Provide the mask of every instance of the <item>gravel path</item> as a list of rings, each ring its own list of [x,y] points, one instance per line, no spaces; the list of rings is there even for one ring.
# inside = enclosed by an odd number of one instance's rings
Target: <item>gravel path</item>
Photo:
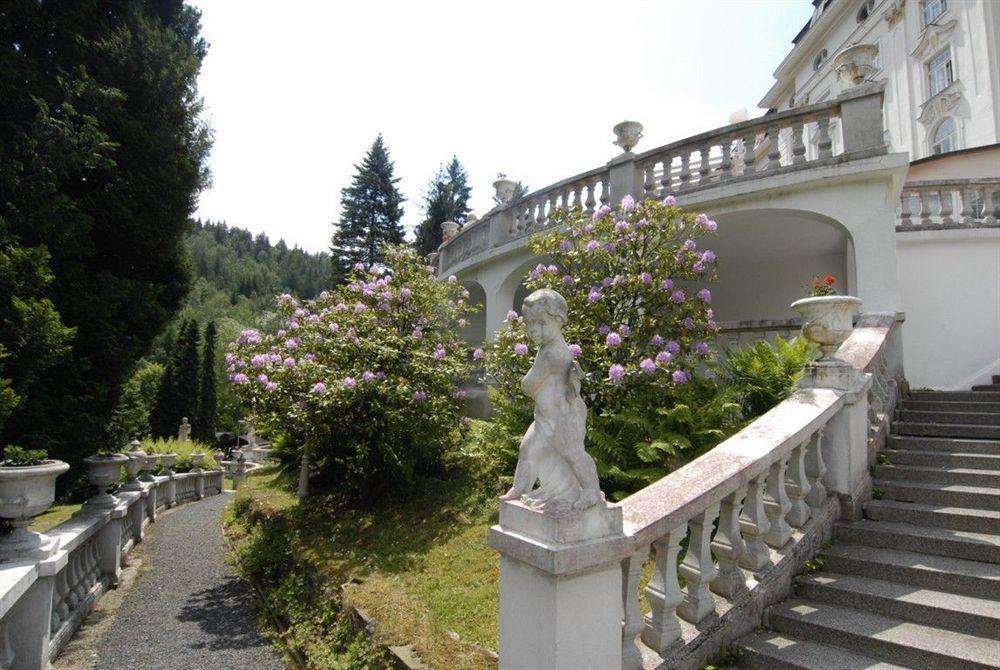
[[[232,494],[222,494],[179,506],[150,525],[141,547],[143,565],[133,587],[126,593],[114,616],[114,623],[91,650],[96,660],[95,670],[283,670],[285,666],[278,653],[259,632],[247,588],[233,574],[226,562],[226,552],[221,531],[221,515]]]

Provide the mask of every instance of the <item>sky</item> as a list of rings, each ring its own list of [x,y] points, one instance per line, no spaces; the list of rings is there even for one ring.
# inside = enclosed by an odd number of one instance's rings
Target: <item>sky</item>
[[[340,194],[378,133],[383,134],[405,197],[403,224],[409,232],[422,218],[426,186],[440,165],[456,155],[470,174],[472,212],[481,214],[492,207],[492,183],[500,171],[534,190],[605,163],[619,153],[611,129],[619,120],[639,120],[645,129],[638,152],[727,124],[730,114],[743,106],[755,117],[758,103],[773,83],[772,75],[813,8],[808,0],[624,0],[608,1],[571,0],[423,2],[284,0],[279,3],[254,0],[192,0],[202,12],[202,34],[210,45],[198,83],[215,141],[209,160],[213,184],[201,194],[196,217],[223,221],[314,252],[327,249],[340,209]]]

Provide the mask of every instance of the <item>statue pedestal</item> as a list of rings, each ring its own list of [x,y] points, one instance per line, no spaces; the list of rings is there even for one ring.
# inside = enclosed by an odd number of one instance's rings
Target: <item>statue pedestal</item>
[[[519,502],[503,501],[500,507],[500,523],[490,529],[489,544],[501,553],[500,606],[500,668],[601,669],[621,667],[623,601],[621,560],[631,554],[631,542],[623,533],[621,508],[602,502],[586,510],[559,516],[532,509]]]

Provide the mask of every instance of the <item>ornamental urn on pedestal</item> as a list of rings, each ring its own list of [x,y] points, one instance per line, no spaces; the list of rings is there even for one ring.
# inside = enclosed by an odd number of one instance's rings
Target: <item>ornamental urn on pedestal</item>
[[[803,321],[802,334],[806,339],[819,345],[822,352],[820,363],[835,360],[834,354],[840,346],[850,335],[853,329],[853,317],[862,303],[859,298],[851,296],[829,295],[801,299],[791,304],[791,308],[801,316]]]
[[[10,560],[42,559],[52,555],[58,547],[59,541],[43,534],[27,530],[32,518],[47,510],[54,501],[56,478],[69,469],[69,464],[56,460],[47,460],[37,465],[15,466],[0,465],[0,517],[8,520],[13,528],[11,533],[0,538],[0,563]]]
[[[103,509],[113,507],[117,504],[117,498],[107,492],[108,488],[120,479],[122,467],[129,459],[124,453],[105,455],[93,455],[82,460],[88,467],[87,475],[88,481],[96,490],[96,494],[86,501],[87,508]]]
[[[616,141],[612,143],[620,147],[625,153],[630,152],[632,148],[636,145],[643,135],[643,127],[641,123],[633,121],[623,121],[614,126],[613,131],[616,136]]]

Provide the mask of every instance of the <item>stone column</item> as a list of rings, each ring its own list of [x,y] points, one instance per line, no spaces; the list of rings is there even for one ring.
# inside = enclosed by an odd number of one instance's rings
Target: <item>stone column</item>
[[[58,572],[66,567],[68,559],[68,551],[57,551],[54,555],[37,563],[38,577],[10,609],[4,618],[8,638],[14,658],[9,670],[46,670],[50,667],[49,660],[50,629],[54,583]]]
[[[622,197],[629,193],[638,202],[644,198],[643,173],[635,154],[626,152],[611,160],[608,164],[610,171],[611,199],[609,203],[612,207],[617,206]]]
[[[500,595],[500,670],[545,668],[555,670],[571,670],[622,668],[622,623],[623,613],[621,560],[631,554],[631,542],[623,535],[621,508],[601,503],[584,511],[560,517],[531,509],[519,502],[503,501],[501,505],[499,523],[490,529],[489,544],[501,554]]]
[[[298,483],[297,494],[298,498],[302,499],[308,496],[309,492],[309,462],[308,449],[304,445],[301,459]]]
[[[110,510],[110,520],[98,531],[97,540],[98,566],[102,574],[109,576],[111,587],[118,587],[121,568],[121,552],[123,521],[128,511],[128,504],[124,501]]]
[[[836,492],[841,501],[844,516],[853,520],[861,518],[861,504],[871,496],[871,479],[868,468],[868,452],[867,443],[869,426],[867,392],[872,383],[872,376],[856,369],[848,363],[837,360],[809,364],[799,384],[801,388],[826,388],[843,392],[845,404],[826,426],[821,446],[823,459],[827,469],[822,481],[827,490]]]

